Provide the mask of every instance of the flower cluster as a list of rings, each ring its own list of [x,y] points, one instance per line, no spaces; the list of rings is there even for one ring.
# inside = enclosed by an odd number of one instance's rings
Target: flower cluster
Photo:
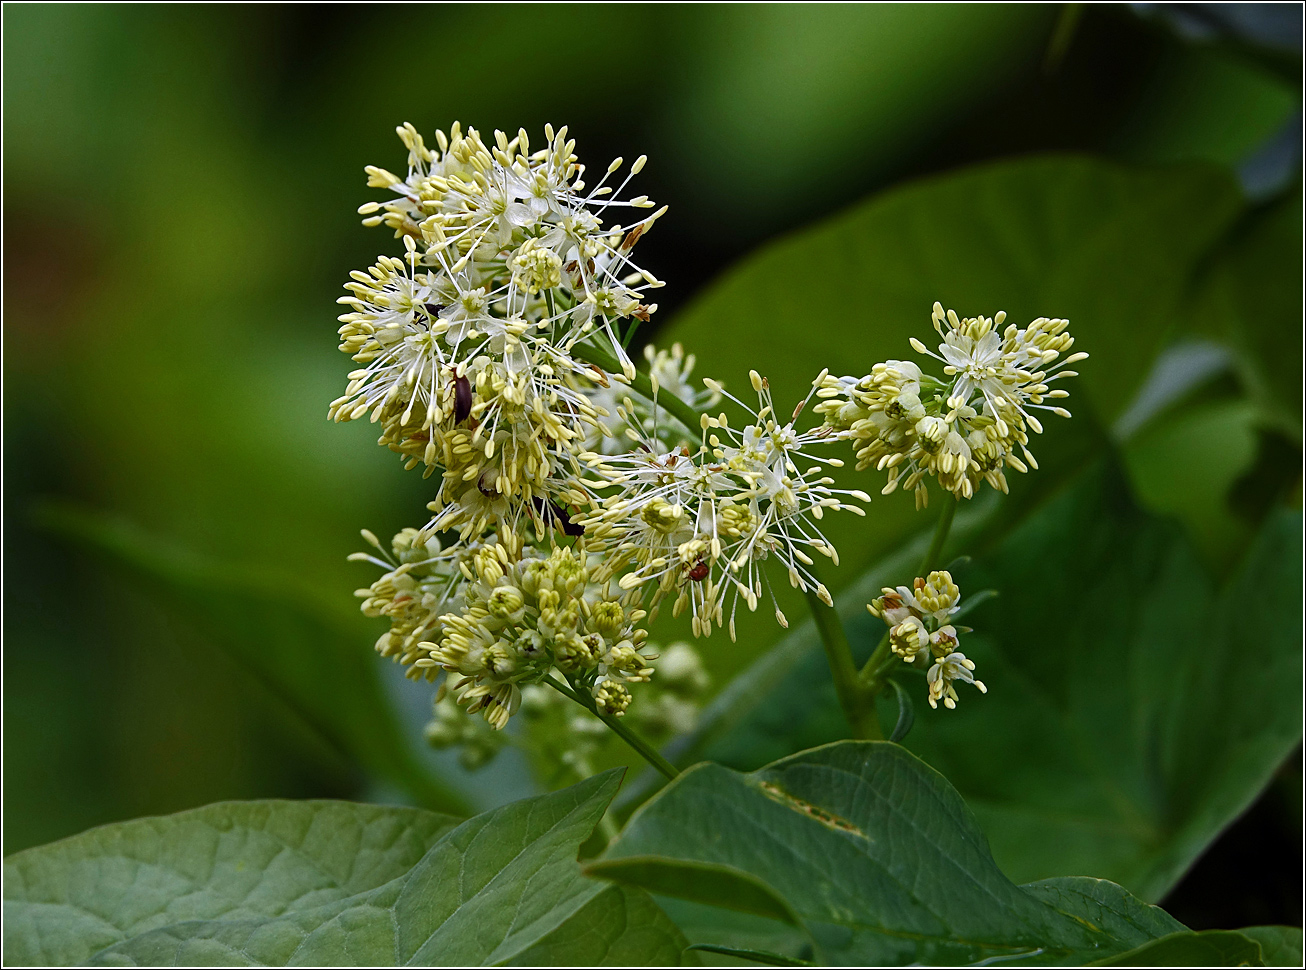
[[[457,749],[459,762],[466,770],[476,770],[489,762],[507,745],[517,746],[532,755],[537,771],[551,783],[593,775],[598,753],[609,733],[605,725],[558,692],[544,685],[528,684],[521,688],[521,701],[517,717],[524,721],[525,731],[515,732],[496,731],[481,718],[468,718],[451,695],[440,696],[433,704],[433,718],[425,727],[425,740],[436,749]],[[701,701],[711,682],[698,653],[689,643],[677,642],[660,649],[650,643],[647,648],[659,653],[656,679],[641,686],[640,703],[629,708],[624,720],[643,738],[656,745],[693,730],[698,723]]]
[[[690,607],[694,635],[709,636],[713,625],[725,625],[725,601],[730,598],[729,632],[734,638],[735,612],[741,598],[752,611],[771,584],[763,565],[768,560],[778,561],[792,587],[813,592],[829,606],[831,594],[814,574],[812,552],[838,562],[837,552],[817,525],[826,510],[864,512],[846,499],[870,501],[863,491],[836,489],[824,468],[841,466],[840,459],[816,456],[814,449],[838,441],[843,435],[823,425],[801,433],[794,425],[807,400],[799,404],[786,424],[777,420],[768,384],[755,370],[749,374],[760,404],[755,412],[712,381],[707,386],[745,408],[753,420],[740,431],[731,427],[727,415],[702,417],[702,439],[696,449],[683,445],[669,451],[641,428],[630,429],[638,449],[616,457],[589,454],[583,457],[600,477],[587,485],[607,496],[585,524],[597,542],[612,550],[603,567],[609,574],[625,569],[619,584],[627,590],[649,587],[654,608],[665,595],[674,594],[673,616]],[[771,593],[778,623],[789,625]]]
[[[971,497],[982,482],[1006,491],[1005,469],[1037,467],[1027,445],[1039,408],[1067,416],[1052,385],[1076,360],[1065,320],[1040,318],[1023,329],[1004,325],[1004,315],[963,319],[935,304],[938,354],[913,338],[913,348],[943,363],[939,377],[908,361],[884,361],[861,378],[820,375],[792,412],[777,413],[768,381],[750,370],[757,406],[745,404],[710,377],[694,383],[695,358],[681,347],[645,348],[646,376],[639,375],[625,349],[638,325],[657,309],[646,297],[662,283],[631,260],[634,246],[664,212],[643,196],[621,200],[627,181],[645,165],[642,155],[617,185],[620,158],[589,188],[566,130],[546,127],[544,143],[533,150],[526,132],[484,139],[473,129],[437,133],[434,149],[408,124],[397,130],[409,156],[404,176],[369,166],[368,185],[392,196],[361,207],[365,225],[390,228],[403,250],[350,275],[339,346],[357,365],[328,414],[339,422],[367,417],[380,428],[379,442],[439,481],[425,527],[400,531],[387,548],[365,531],[374,552],[356,554],[383,571],[360,595],[364,614],[390,620],[376,650],[405,666],[409,677],[439,681],[431,743],[462,748],[466,763],[483,763],[506,742],[485,740],[523,706],[538,714],[565,697],[609,718],[627,714],[633,685],[650,682],[656,658],[642,625],[669,599],[673,617],[689,611],[695,637],[726,626],[733,640],[739,602],[754,610],[768,597],[778,623],[788,625],[772,586],[777,574],[828,608],[833,598],[817,573],[818,556],[838,565],[838,553],[822,528],[826,511],[863,513],[866,492],[836,486],[830,449],[852,442],[859,470],[874,465],[924,503],[928,476],[959,497]],[[930,703],[955,706],[955,680],[978,684],[948,622],[959,593],[945,572],[906,587],[887,591],[871,608],[890,625],[893,652],[909,662],[929,660]],[[696,655],[676,647],[661,658],[659,680],[633,718],[654,734],[686,730],[706,682]],[[747,415],[739,422],[716,410],[726,399]],[[486,723],[469,728],[465,713],[480,713]],[[816,419],[799,422],[814,396]]]
[[[479,711],[492,726],[501,728],[520,703],[522,685],[543,682],[555,669],[573,684],[589,690],[599,711],[621,717],[632,699],[627,684],[648,681],[653,671],[649,663],[657,657],[640,652],[647,634],[635,625],[648,614],[609,592],[605,584],[592,584],[584,552],[559,546],[546,554],[531,547],[514,556],[504,544],[485,544],[462,564],[469,578],[462,588],[462,610],[440,616],[440,639],[418,644],[428,655],[414,661],[414,667],[439,668],[452,676],[445,682],[470,714]]]
[[[884,588],[881,595],[866,607],[872,615],[881,618],[889,627],[889,642],[893,653],[909,664],[933,662],[927,673],[930,707],[936,708],[940,699],[949,710],[955,708],[958,696],[953,685],[956,681],[972,684],[983,693],[987,692],[985,685],[973,677],[975,664],[959,650],[958,629],[947,621],[960,609],[960,591],[948,571],[934,571],[927,578],[915,578],[911,587]]]
[[[421,677],[425,672],[423,668],[410,666],[426,653],[419,644],[442,635],[440,616],[461,608],[463,576],[459,565],[469,550],[464,542],[444,548],[436,537],[408,528],[395,535],[389,553],[372,532],[364,530],[362,535],[381,557],[363,551],[350,556],[350,561],[367,561],[386,570],[370,587],[357,590],[355,595],[362,599],[362,612],[369,617],[388,617],[391,626],[376,642],[376,651],[409,667],[408,677]]]
[[[369,166],[369,186],[390,190],[396,198],[362,206],[365,224],[389,226],[404,243],[404,257],[383,256],[367,272],[354,272],[342,302],[350,308],[340,319],[341,349],[357,362],[344,395],[331,404],[330,417],[342,421],[368,416],[382,427],[381,441],[414,466],[444,472],[429,531],[455,530],[468,539],[503,521],[516,531],[523,517],[536,522],[585,498],[568,485],[571,458],[605,415],[578,384],[607,385],[609,376],[582,358],[585,346],[597,347],[617,360],[625,378],[635,373],[619,332],[623,322],[645,321],[657,306],[643,302],[645,293],[662,283],[630,260],[633,247],[665,209],[627,222],[604,222],[615,213],[652,207],[644,196],[621,201],[607,182],[622,166],[619,158],[593,188],[587,188],[566,129],[546,128],[545,145],[534,152],[524,131],[511,140],[500,131],[488,146],[474,130],[437,133],[438,150],[430,149],[411,125],[397,129],[409,155],[406,178]],[[633,176],[645,163],[641,156],[630,169]]]
[[[1022,330],[1011,324],[1001,331],[1006,313],[963,319],[935,302],[932,321],[943,341],[935,354],[916,338],[910,338],[914,350],[944,363],[942,379],[925,373],[914,362],[894,360],[876,364],[866,377],[827,377],[817,393],[822,399],[816,410],[824,415],[828,427],[847,433],[855,444],[859,470],[872,466],[890,472],[884,495],[901,486],[915,491],[918,508],[927,503],[926,478],[934,475],[941,487],[961,498],[971,498],[982,482],[1007,492],[1006,467],[1022,472],[1038,465],[1028,448],[1028,432],[1042,433],[1042,425],[1032,411],[1041,409],[1069,417],[1067,409],[1044,402],[1069,396],[1067,391],[1049,386],[1059,378],[1076,376],[1067,366],[1088,357],[1079,352],[1057,361],[1073,345],[1066,320],[1039,318]]]

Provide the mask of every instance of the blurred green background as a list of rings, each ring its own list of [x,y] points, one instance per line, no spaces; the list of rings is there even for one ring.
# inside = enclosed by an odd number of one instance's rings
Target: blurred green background
[[[523,795],[534,782],[511,754],[473,777],[419,746],[430,695],[368,655],[379,628],[358,617],[350,592],[372,576],[346,559],[364,525],[384,536],[420,520],[431,487],[376,447],[370,425],[331,426],[324,417],[349,368],[335,346],[335,299],[349,269],[368,265],[389,243],[358,224],[365,164],[402,165],[395,125],[409,120],[425,134],[458,120],[485,130],[569,124],[591,168],[616,155],[650,155],[639,189],[672,209],[640,246],[644,263],[665,281],[656,323],[665,326],[714,278],[756,247],[899,183],[989,160],[1047,151],[1084,152],[1144,166],[1197,159],[1234,171],[1253,206],[1301,192],[1300,6],[934,6],[7,6],[4,10],[4,328],[5,376],[4,853],[106,822],[241,797],[413,798],[393,781],[417,761],[452,781],[425,794],[479,808]],[[1136,492],[1156,510],[1177,516],[1216,565],[1242,548],[1253,528],[1237,516],[1212,514],[1238,486],[1245,502],[1300,501],[1301,432],[1295,411],[1268,416],[1225,368],[1184,359],[1210,373],[1196,423],[1149,425],[1127,459]],[[1176,892],[1192,925],[1295,921],[1301,889],[1236,826]],[[1243,822],[1300,846],[1300,758]],[[1201,910],[1235,869],[1260,907],[1246,917]],[[259,665],[267,643],[293,640],[303,674],[294,690]],[[1300,311],[1282,320],[1282,367],[1300,387]],[[1212,439],[1225,466],[1202,478],[1211,492],[1173,487],[1186,462],[1209,462]],[[333,724],[358,725],[396,753],[368,761]],[[720,684],[756,652],[724,644],[707,658]],[[1292,307],[1301,280],[1282,273],[1264,281]],[[393,709],[393,723],[372,724],[366,710],[378,698]]]

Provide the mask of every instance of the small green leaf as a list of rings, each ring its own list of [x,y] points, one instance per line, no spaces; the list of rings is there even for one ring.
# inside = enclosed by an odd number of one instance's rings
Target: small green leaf
[[[675,962],[686,942],[648,896],[585,878],[575,860],[580,846],[590,836],[619,785],[619,771],[609,771],[562,791],[517,802],[462,822],[419,810],[329,802],[265,802],[220,804],[171,816],[106,826],[57,843],[16,854],[5,863],[4,956],[6,963],[139,965],[213,963],[240,964],[486,965],[508,962],[612,963]]]
[[[889,737],[889,741],[900,742],[905,738],[912,728],[915,718],[914,706],[909,693],[897,680],[889,680],[890,684],[893,689],[898,709],[898,716],[894,727]]]
[[[1278,966],[1301,967],[1303,963],[1303,931],[1300,927],[1277,926],[1256,926],[1239,929],[1239,933],[1260,943],[1262,952],[1262,958],[1266,966]]]
[[[793,756],[746,775],[714,764],[701,764],[682,774],[639,810],[591,872],[691,900],[705,898],[695,881],[703,865],[728,868],[767,886],[795,914],[815,944],[818,962],[842,965],[894,965],[906,963],[967,963],[988,958],[1086,960],[1124,951],[1175,924],[1158,924],[1150,909],[1117,887],[1066,885],[1031,892],[1011,883],[996,867],[973,816],[945,779],[898,745],[886,742],[840,742]],[[1115,921],[1085,919],[1083,912],[1109,911]],[[655,870],[649,862],[660,857],[664,864]],[[656,881],[641,882],[653,871]]]
[[[1239,932],[1213,930],[1199,932],[1183,931],[1149,942],[1129,951],[1091,964],[1095,966],[1127,966],[1150,967],[1193,966],[1220,967],[1263,966],[1260,944]]]
[[[1107,880],[1088,877],[1058,877],[1027,884],[1021,887],[1064,914],[1102,930],[1127,946],[1137,946],[1168,934],[1186,931],[1186,927],[1159,907],[1142,901],[1130,894],[1120,886]]]

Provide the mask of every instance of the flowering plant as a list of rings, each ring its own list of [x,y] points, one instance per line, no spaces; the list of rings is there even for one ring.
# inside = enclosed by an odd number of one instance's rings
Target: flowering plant
[[[394,249],[346,283],[339,347],[356,364],[328,416],[377,425],[380,443],[430,480],[427,514],[386,541],[364,529],[371,583],[356,592],[381,656],[393,660],[432,706],[423,735],[442,771],[489,790],[491,810],[465,819],[417,808],[326,801],[229,803],[92,831],[6,861],[6,958],[25,963],[680,965],[707,953],[767,965],[1299,963],[1301,932],[1282,926],[1196,933],[1153,904],[1239,807],[1256,771],[1278,763],[1299,734],[1248,744],[1235,717],[1217,725],[1186,697],[1238,690],[1263,699],[1276,725],[1293,714],[1281,691],[1295,646],[1286,623],[1256,633],[1268,663],[1246,664],[1244,597],[1200,586],[1183,544],[1133,505],[1110,465],[1061,475],[1053,498],[1031,511],[1033,472],[1086,417],[1033,444],[1047,414],[1063,417],[1078,352],[1065,318],[964,317],[938,303],[904,344],[912,359],[859,360],[855,352],[813,364],[794,399],[780,393],[781,354],[749,361],[747,390],[700,373],[692,327],[661,348],[646,341],[660,282],[633,254],[666,210],[624,191],[646,163],[614,161],[591,187],[566,129],[486,138],[457,126],[427,142],[406,124],[404,176],[369,166],[364,224],[393,233]],[[297,644],[301,667],[337,678],[329,691],[302,690],[300,706],[346,723],[345,742],[384,721],[352,638],[334,655],[325,634]],[[1231,591],[1257,590],[1268,615],[1286,614],[1297,519],[1268,518]],[[376,778],[407,783],[413,801],[466,815],[466,806],[406,760],[405,738],[379,730],[366,740]],[[871,521],[889,550],[932,505],[934,524],[853,582],[837,573],[860,554],[851,525]],[[791,631],[712,697],[720,652],[753,648],[760,626]],[[546,792],[509,803],[500,786],[517,758]],[[614,736],[654,768],[621,787]],[[994,544],[982,528],[1014,504],[1026,518]],[[1125,884],[1073,875],[1085,857]],[[1048,574],[1078,595],[1049,596]],[[1016,175],[1051,179],[1035,162]]]

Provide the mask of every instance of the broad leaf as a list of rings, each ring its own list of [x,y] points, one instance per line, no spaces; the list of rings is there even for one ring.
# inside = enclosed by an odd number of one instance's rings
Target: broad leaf
[[[1010,882],[995,865],[974,816],[943,777],[895,743],[841,742],[796,755],[747,775],[706,762],[686,772],[640,809],[604,857],[589,865],[589,873],[699,900],[698,875],[705,866],[737,873],[741,883],[766,885],[811,935],[819,962],[843,965],[894,965],[914,962],[963,963],[992,958],[1086,961],[1122,952],[1179,924],[1158,918],[1117,886],[1028,891]],[[1080,914],[1090,906],[1112,916],[1095,923]],[[717,904],[744,907],[746,900],[722,893]]]
[[[14,964],[238,964],[482,965],[509,962],[675,962],[685,943],[670,922],[643,893],[617,890],[583,877],[575,858],[605,810],[620,781],[618,772],[606,772],[569,789],[514,803],[462,822],[423,811],[331,802],[268,802],[220,804],[173,816],[102,827],[67,840],[17,854],[5,863],[5,961]]]
[[[991,587],[1000,593],[966,618],[977,630],[962,639],[990,693],[964,695],[957,711],[921,709],[905,744],[946,775],[976,812],[1004,871],[1022,882],[1067,873],[1100,873],[1147,899],[1160,899],[1218,833],[1251,803],[1301,736],[1301,698],[1281,685],[1300,681],[1300,514],[1283,511],[1271,516],[1242,566],[1220,592],[1177,529],[1138,510],[1115,472],[1099,468],[957,574],[964,593]],[[747,770],[791,750],[845,736],[815,633],[806,625],[736,682],[688,751]],[[868,575],[842,598],[850,639],[866,652],[884,629],[861,609],[881,583],[906,581],[915,559],[906,553]],[[904,671],[908,690],[926,691],[922,677]],[[1247,627],[1250,599],[1265,623]]]

